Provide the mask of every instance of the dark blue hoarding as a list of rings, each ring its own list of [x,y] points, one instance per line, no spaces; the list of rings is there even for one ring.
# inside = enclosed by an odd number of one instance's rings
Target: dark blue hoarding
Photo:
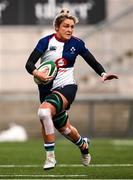
[[[79,19],[81,24],[96,24],[100,22],[101,21],[105,20],[106,16],[106,0],[55,0],[0,0],[0,25],[34,25],[49,24],[60,10],[61,8],[65,7],[69,9],[72,14],[77,16]]]

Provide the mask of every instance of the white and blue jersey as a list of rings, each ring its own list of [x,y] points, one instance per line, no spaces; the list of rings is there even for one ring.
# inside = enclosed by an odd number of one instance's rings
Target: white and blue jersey
[[[51,60],[55,62],[58,68],[58,72],[56,77],[53,82],[53,88],[59,87],[60,86],[64,86],[68,84],[75,84],[75,81],[73,76],[74,66],[74,65],[77,55],[82,55],[87,53],[88,51],[85,47],[84,42],[81,40],[77,38],[73,37],[71,37],[71,39],[66,42],[63,42],[58,39],[55,34],[53,34],[40,39],[35,49],[42,53],[41,59],[41,63],[44,61],[51,61]]]
[[[52,89],[54,89],[58,87],[63,86],[70,84],[75,84],[74,75],[73,77],[74,66],[76,58],[78,55],[82,56],[85,61],[95,70],[97,74],[101,75],[105,71],[101,64],[100,64],[85,46],[85,43],[80,39],[72,36],[69,40],[65,42],[61,41],[57,38],[56,34],[51,34],[39,40],[39,41],[35,48],[29,57],[27,61],[26,66],[27,71],[31,74],[36,68],[35,64],[41,57],[41,62],[46,61],[54,61],[58,67],[58,71],[57,75],[54,80],[53,83]]]

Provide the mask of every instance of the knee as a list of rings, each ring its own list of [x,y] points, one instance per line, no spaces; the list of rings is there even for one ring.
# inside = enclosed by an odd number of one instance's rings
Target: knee
[[[62,135],[69,135],[71,132],[71,127],[66,127],[62,129],[61,132]]]
[[[65,126],[57,130],[63,135],[68,135],[72,132],[71,125],[70,127],[67,123]]]
[[[38,115],[41,121],[42,120],[43,120],[51,118],[51,110],[48,108],[39,108],[38,111]]]
[[[70,124],[68,125],[67,125],[60,129],[60,133],[63,135],[77,134],[78,133],[77,129]]]
[[[51,110],[48,108],[39,108],[38,111],[38,115],[40,119],[41,124],[42,124],[45,131],[46,132],[42,132],[46,135],[49,135],[54,134],[54,127],[51,114]]]

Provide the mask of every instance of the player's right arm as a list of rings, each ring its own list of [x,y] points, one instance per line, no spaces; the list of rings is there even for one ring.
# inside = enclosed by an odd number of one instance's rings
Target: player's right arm
[[[29,73],[43,81],[45,81],[51,79],[51,77],[47,77],[46,74],[47,76],[47,69],[46,69],[43,71],[39,71],[37,70],[35,65],[38,60],[42,55],[42,53],[41,53],[36,49],[34,49],[34,50],[29,57],[26,63],[25,67],[26,69]]]
[[[38,60],[42,55],[42,53],[41,53],[36,49],[34,49],[32,53],[30,55],[26,63],[25,67],[26,69],[30,74],[34,74],[34,72],[37,72],[35,64],[36,64]]]
[[[43,38],[39,40],[35,48],[31,54],[30,55],[26,63],[25,67],[28,72],[33,75],[36,75],[37,74],[37,70],[35,65],[37,62],[45,52],[48,46],[49,38],[53,35],[49,35],[49,36]]]

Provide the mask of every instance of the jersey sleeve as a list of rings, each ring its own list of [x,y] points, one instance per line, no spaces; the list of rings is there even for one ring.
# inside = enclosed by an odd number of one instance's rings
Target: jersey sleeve
[[[43,38],[39,40],[37,45],[36,45],[35,49],[41,53],[44,53],[48,46],[48,38]]]
[[[51,36],[46,36],[48,37],[45,37],[39,40],[35,48],[31,54],[30,55],[26,63],[25,67],[27,71],[31,74],[32,74],[32,73],[36,68],[35,64],[36,64],[39,59],[45,51],[47,49],[48,45],[49,39]]]
[[[81,55],[85,61],[86,61],[88,65],[90,65],[93,70],[99,75],[101,76],[102,73],[106,71],[105,70],[104,68],[96,59],[91,53],[85,46],[85,43],[82,41],[80,41],[79,55]]]
[[[27,71],[31,74],[32,74],[32,73],[36,68],[36,66],[35,65],[39,58],[41,57],[42,53],[41,53],[36,49],[34,49],[32,53],[30,55],[26,63],[25,67]]]

